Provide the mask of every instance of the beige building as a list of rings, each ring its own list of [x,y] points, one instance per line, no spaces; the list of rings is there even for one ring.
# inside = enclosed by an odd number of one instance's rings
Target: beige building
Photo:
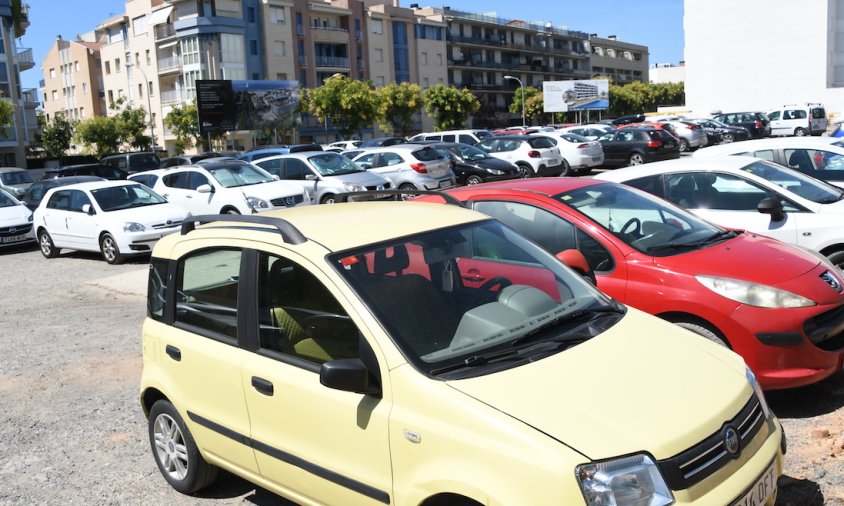
[[[0,96],[11,102],[15,109],[13,124],[0,130],[0,166],[14,166],[26,168],[26,150],[34,141],[37,128],[36,109],[38,105],[37,89],[21,89],[20,73],[35,67],[31,48],[17,48],[16,39],[24,35],[29,24],[29,5],[9,0],[0,0],[0,56]]]
[[[105,103],[101,95],[103,91],[102,75],[100,69],[100,43],[81,40],[66,41],[59,36],[45,57],[41,65],[41,70],[44,77],[41,88],[44,116],[49,123],[60,112],[65,118],[73,120],[82,120],[105,113]]]

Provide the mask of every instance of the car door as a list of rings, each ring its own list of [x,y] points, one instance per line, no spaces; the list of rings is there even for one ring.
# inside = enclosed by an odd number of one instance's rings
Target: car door
[[[70,212],[71,190],[56,190],[50,195],[42,214],[43,224],[47,231],[50,235],[55,246],[59,248],[64,247],[72,247],[75,245],[70,239],[67,229],[67,222]]]
[[[372,167],[369,170],[389,179],[397,186],[401,184],[405,179],[400,172],[410,169],[405,169],[404,159],[396,153],[392,152],[376,153]]]
[[[258,252],[257,306],[260,312],[255,350],[244,362],[242,382],[251,421],[251,437],[261,475],[269,481],[319,504],[389,504],[392,496],[392,476],[388,439],[390,404],[388,395],[374,396],[330,389],[320,384],[319,367],[328,360],[362,358],[372,370],[379,370],[376,354],[364,338],[350,304],[342,304],[332,294],[338,291],[323,275],[309,271],[307,259]]]
[[[783,119],[786,113],[790,115],[790,111],[782,111],[778,110],[772,112],[767,115],[770,123],[771,131],[771,135],[777,136],[782,135],[788,135],[790,127],[787,120]]]
[[[90,250],[97,250],[99,247],[98,241],[99,227],[98,223],[101,218],[100,214],[89,214],[83,211],[83,206],[88,205],[93,206],[92,202],[87,193],[81,190],[70,190],[70,205],[66,220],[68,240],[81,249]],[[92,211],[95,209],[91,207]]]
[[[621,130],[616,132],[608,141],[602,143],[605,156],[605,162],[615,165],[622,165],[626,164],[627,154],[631,147],[634,141],[634,132]]]
[[[284,174],[283,179],[295,184],[307,191],[311,200],[314,201],[318,195],[320,178],[306,163],[299,159],[295,158],[283,159],[283,164],[282,169]],[[309,175],[312,179],[308,179]]]

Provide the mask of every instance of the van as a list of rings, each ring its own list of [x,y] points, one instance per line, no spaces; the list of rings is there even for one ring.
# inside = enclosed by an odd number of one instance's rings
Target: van
[[[786,105],[767,113],[770,123],[772,136],[801,136],[810,135],[821,136],[826,130],[828,122],[824,105],[817,103],[808,103],[804,105]]]
[[[457,130],[418,134],[409,139],[410,143],[425,141],[452,142],[457,142],[472,145],[474,145],[488,137],[494,135],[489,130],[477,129],[471,130]]]
[[[130,174],[159,168],[160,161],[156,154],[152,152],[130,152],[126,153],[121,153],[107,156],[101,159],[99,163],[106,166],[123,171]]]

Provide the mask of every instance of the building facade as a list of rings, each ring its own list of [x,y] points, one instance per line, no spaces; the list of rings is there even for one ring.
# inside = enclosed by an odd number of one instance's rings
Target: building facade
[[[14,166],[26,168],[26,149],[34,142],[37,129],[36,109],[39,104],[36,89],[21,89],[20,73],[33,68],[35,64],[31,48],[16,48],[15,39],[24,35],[29,24],[29,5],[8,0],[0,0],[0,96],[11,102],[15,109],[13,124],[0,129],[0,166]]]
[[[43,78],[41,84],[42,107],[46,121],[51,122],[58,113],[71,120],[82,120],[105,113],[105,102],[102,95],[103,91],[99,43],[81,40],[65,41],[59,36],[43,60],[41,67]]]
[[[636,81],[649,82],[649,58],[647,46],[634,44],[617,40],[617,36],[611,35],[605,38],[598,37],[597,34],[590,34],[587,46],[590,52],[590,65],[593,76],[609,78],[614,84],[623,85]]]

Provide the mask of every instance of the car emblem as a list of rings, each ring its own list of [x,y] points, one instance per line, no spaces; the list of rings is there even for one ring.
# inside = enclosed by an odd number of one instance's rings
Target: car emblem
[[[738,433],[734,427],[729,425],[724,428],[722,433],[723,441],[723,446],[727,453],[732,456],[735,456],[739,453],[741,441]]]
[[[16,228],[15,227],[11,227],[9,230],[10,233],[14,234],[16,232]]]
[[[827,271],[820,275],[820,278],[828,284],[832,288],[837,292],[841,293],[844,288],[841,283],[835,275],[831,271]]]
[[[168,225],[172,225],[173,221],[172,223],[172,220],[167,220],[166,223]]]
[[[292,197],[286,197],[284,201],[286,206],[289,207],[290,207],[294,206],[295,202],[295,199]]]

